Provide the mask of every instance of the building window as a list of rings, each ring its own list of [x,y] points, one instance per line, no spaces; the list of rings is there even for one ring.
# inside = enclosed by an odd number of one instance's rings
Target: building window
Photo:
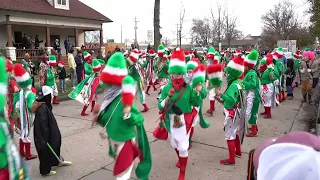
[[[61,5],[67,6],[66,5],[66,0],[58,0],[58,4]]]

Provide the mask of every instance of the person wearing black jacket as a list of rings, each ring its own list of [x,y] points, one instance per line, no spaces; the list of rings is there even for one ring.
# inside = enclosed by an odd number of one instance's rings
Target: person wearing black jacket
[[[292,58],[288,58],[286,64],[287,66],[287,70],[285,71],[286,79],[287,97],[289,97],[286,99],[290,100],[293,99],[293,91],[292,86],[293,80],[295,76],[294,66],[294,62]]]
[[[78,83],[80,83],[82,81],[83,77],[84,64],[84,60],[83,55],[81,50],[78,50],[76,57],[75,55],[76,71]]]
[[[66,80],[65,82],[66,76],[66,71],[64,67],[64,63],[63,61],[59,61],[58,66],[59,79],[60,85],[60,89],[62,93],[66,93],[67,92],[66,87]]]
[[[68,166],[72,164],[71,162],[63,160],[60,155],[61,143],[61,134],[58,125],[54,116],[52,112],[51,97],[52,99],[52,88],[46,86],[42,86],[38,91],[38,96],[36,100],[33,104],[31,109],[34,114],[35,112],[34,125],[34,140],[37,152],[39,156],[40,164],[40,174],[45,176],[52,175],[56,174],[56,172],[51,170],[51,166]]]

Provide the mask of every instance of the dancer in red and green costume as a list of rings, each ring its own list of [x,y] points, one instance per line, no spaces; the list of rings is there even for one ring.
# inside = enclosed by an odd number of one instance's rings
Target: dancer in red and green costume
[[[155,53],[153,49],[150,49],[148,53],[148,56],[146,66],[146,74],[148,75],[147,80],[147,88],[145,93],[150,96],[149,91],[151,87],[152,85],[155,92],[157,90],[156,86],[155,88],[156,82],[154,81],[155,77],[153,77],[157,74],[154,74],[155,58],[157,54]]]
[[[13,99],[13,94],[19,92],[19,88],[14,77],[12,73],[13,68],[13,64],[11,60],[10,59],[6,59],[6,68],[8,76],[8,93],[6,99],[7,97],[7,102],[5,106],[5,110],[6,118],[9,120],[10,124],[10,129],[13,134],[15,126],[14,121],[11,115],[13,112],[13,105],[12,107]],[[4,58],[3,56],[2,58]]]
[[[158,106],[162,114],[162,123],[165,127],[170,136],[168,136],[172,146],[175,150],[178,156],[179,160],[176,166],[180,168],[180,174],[178,180],[184,180],[185,176],[188,159],[189,137],[194,118],[197,114],[196,110],[191,107],[200,107],[202,100],[200,93],[202,89],[202,83],[195,85],[195,88],[185,83],[183,75],[187,74],[186,73],[185,55],[183,49],[177,48],[173,53],[170,61],[169,68],[168,72],[172,80],[162,89],[161,96],[158,102]],[[154,136],[158,137],[159,127],[154,132]],[[175,101],[173,108],[167,109],[169,107],[167,105],[172,103]]]
[[[0,180],[29,180],[26,165],[19,153],[14,141],[10,128],[7,117],[4,116],[5,112],[5,107],[7,91],[8,87],[7,88],[8,77],[6,71],[6,61],[4,57],[0,57],[0,109],[1,113],[0,122]],[[7,70],[8,72],[8,65]]]
[[[249,127],[250,132],[245,135],[248,137],[253,137],[257,136],[258,129],[257,124],[257,116],[261,100],[260,91],[260,81],[257,73],[255,69],[254,68],[256,65],[259,55],[258,51],[257,51],[253,49],[244,60],[245,71],[243,72],[245,73],[244,78],[242,82],[244,86],[244,92],[246,108],[246,117],[245,115],[246,121],[252,127]]]
[[[91,75],[92,73],[92,65],[93,59],[91,54],[86,51],[84,51],[83,54],[84,59],[85,63],[84,61],[84,66],[83,79]]]
[[[140,76],[138,71],[140,71],[139,66],[136,65],[136,63],[139,63],[140,53],[138,49],[134,49],[131,53],[129,57],[126,59],[126,63],[129,71],[129,75],[134,78],[136,85],[137,85],[137,89],[139,92],[140,97],[140,101],[144,108],[141,112],[147,112],[149,109],[146,102],[146,95],[144,91],[144,86],[145,86],[143,77]],[[145,64],[139,64],[142,66]]]
[[[157,75],[157,79],[160,86],[159,99],[160,97],[160,95],[163,88],[167,85],[169,81],[169,77],[168,70],[170,61],[168,53],[168,51],[164,51],[162,55],[161,51],[160,54],[158,49],[158,53],[159,59],[157,59],[162,61],[162,67],[160,70],[155,64],[154,69]]]
[[[209,102],[210,108],[206,113],[210,115],[213,115],[213,113],[215,110],[215,91],[213,87],[212,87],[210,83],[208,87],[209,93]],[[210,47],[208,51],[208,52],[207,56],[208,66],[214,64],[219,64],[220,60],[218,55],[217,57],[217,51],[216,53],[213,47]]]
[[[69,95],[70,98],[78,101],[83,104],[84,104],[84,106],[81,112],[81,116],[87,116],[90,115],[85,112],[91,103],[91,112],[92,112],[97,100],[97,89],[102,87],[102,83],[100,81],[100,72],[101,72],[104,61],[100,59],[93,59],[92,62],[92,67],[93,73],[92,73],[79,83],[76,87]]]
[[[206,70],[206,66],[203,64],[199,64],[192,72],[192,79],[191,84],[190,84],[193,88],[200,83],[202,86],[202,90],[201,88],[200,95],[202,100],[200,106],[196,107],[194,107],[197,111],[197,115],[196,115],[194,120],[193,121],[192,127],[190,132],[189,145],[189,150],[192,146],[192,139],[194,132],[194,127],[199,123],[201,128],[205,129],[209,127],[210,127],[210,123],[204,118],[202,111],[203,101],[206,97],[207,95],[207,91],[205,87]]]
[[[244,60],[241,56],[237,56],[229,62],[225,70],[228,75],[227,78],[227,88],[225,93],[221,94],[220,91],[217,91],[216,98],[219,102],[223,103],[224,109],[225,118],[224,125],[225,138],[227,142],[229,153],[229,158],[227,159],[220,160],[220,163],[224,165],[231,165],[236,163],[235,156],[242,157],[241,146],[241,140],[244,136],[244,132],[242,132],[242,128],[244,128],[245,122],[241,122],[241,117],[239,112],[241,108],[241,100],[243,96],[242,91],[242,86],[239,79],[242,75],[244,71]],[[217,88],[217,84],[211,84],[219,90],[219,85]]]
[[[31,139],[30,137],[31,133],[31,129],[33,125],[33,114],[31,110],[32,105],[35,100],[35,94],[31,90],[32,80],[30,77],[29,73],[25,70],[21,64],[16,64],[13,66],[14,76],[16,81],[20,89],[21,90],[13,95],[13,101],[12,105],[14,109],[11,115],[15,118],[20,119],[20,130],[19,147],[20,145],[20,155],[24,156],[28,160],[37,158],[37,156],[31,154]]]
[[[260,88],[262,101],[265,111],[260,115],[264,115],[264,118],[268,118],[268,119],[272,117],[271,112],[271,108],[274,107],[275,107],[275,90],[274,81],[276,80],[275,75],[273,69],[273,55],[270,54],[265,57],[265,58],[261,60],[260,65],[260,72],[262,73],[261,78],[261,83]]]
[[[136,92],[134,79],[128,75],[125,59],[121,52],[117,52],[111,56],[107,64],[101,73],[101,81],[106,85],[104,93],[104,99],[100,107],[96,106],[95,111],[96,114],[95,121],[105,129],[109,142],[109,155],[115,159],[115,162],[113,174],[116,179],[126,180],[130,179],[132,169],[133,169],[134,160],[138,157],[140,161],[135,171],[138,179],[144,180],[149,179],[152,164],[149,143],[144,126],[144,119],[136,105],[134,103],[134,96]]]
[[[299,69],[301,65],[302,56],[299,51],[295,51],[297,52],[293,55],[295,57],[293,58],[294,64],[294,68],[295,74],[294,81],[295,87],[298,87],[300,83],[300,73]]]
[[[275,79],[276,91],[279,102],[281,102],[285,100],[286,99],[285,94],[285,76],[286,66],[283,61],[283,55],[284,55],[282,47],[278,47],[276,51],[273,55],[273,59],[276,61],[273,61],[274,65],[274,73],[276,80]]]
[[[46,86],[48,86],[53,89],[53,104],[59,104],[61,103],[57,102],[58,93],[58,89],[55,80],[55,68],[57,65],[56,58],[57,57],[53,55],[49,55],[49,60],[48,62],[49,66],[46,70],[45,75],[45,79],[44,81]]]

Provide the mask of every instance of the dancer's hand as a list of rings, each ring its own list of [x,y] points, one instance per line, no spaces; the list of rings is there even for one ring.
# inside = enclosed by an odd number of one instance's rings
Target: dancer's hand
[[[201,89],[202,91],[202,87],[201,83],[198,83],[195,88],[195,91],[198,93],[200,93]]]
[[[168,96],[171,97],[174,95],[174,91],[175,92],[173,88],[171,88],[169,92]]]
[[[124,117],[128,117],[129,115],[131,110],[131,106],[126,105],[123,110]]]
[[[221,90],[221,86],[217,86],[216,88],[215,86],[215,93],[218,97],[219,96],[221,95],[221,91],[219,90]]]

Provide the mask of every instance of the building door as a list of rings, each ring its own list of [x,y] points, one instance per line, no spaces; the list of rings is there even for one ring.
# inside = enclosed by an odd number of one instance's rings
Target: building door
[[[57,38],[59,40],[60,46],[61,48],[62,43],[61,45],[60,35],[50,35],[50,43],[51,47],[54,47],[54,44]]]
[[[20,48],[22,45],[22,32],[20,31],[14,31],[14,45],[16,48]]]

